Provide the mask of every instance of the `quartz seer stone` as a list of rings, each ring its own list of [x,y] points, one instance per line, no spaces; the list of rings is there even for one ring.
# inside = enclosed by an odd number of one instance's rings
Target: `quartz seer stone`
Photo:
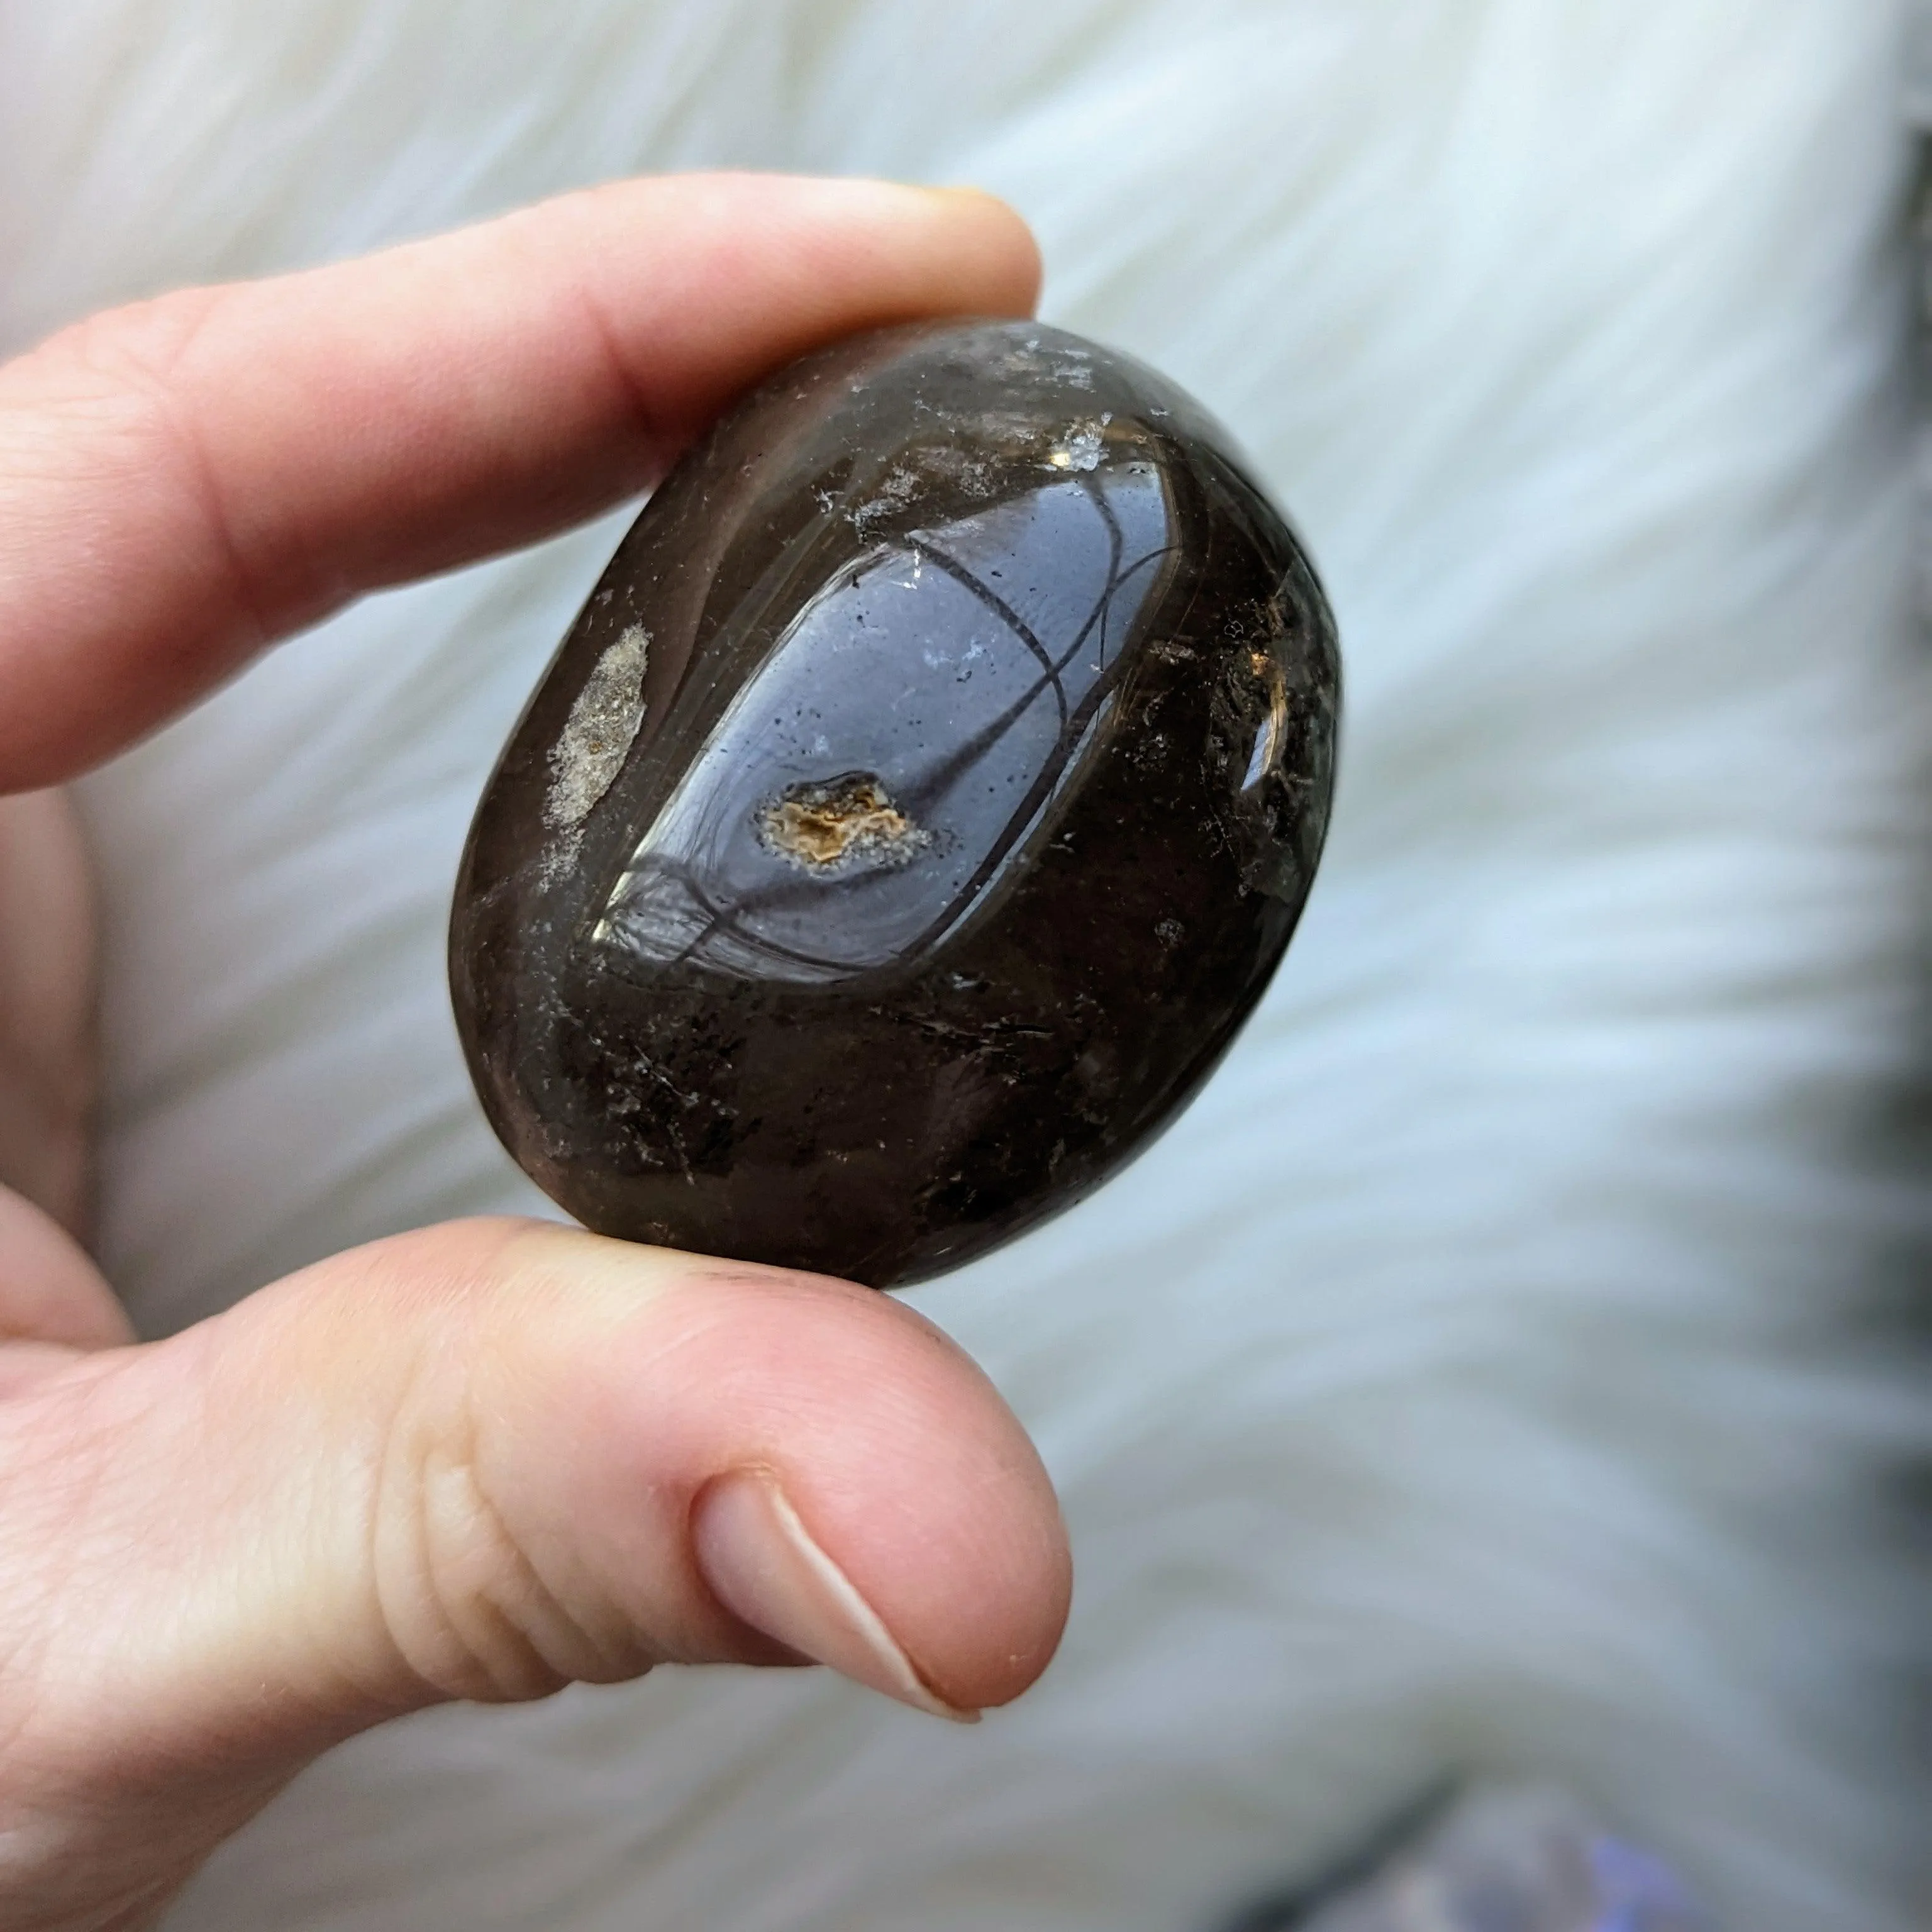
[[[456,1017],[483,1106],[514,1157],[566,1209],[602,1233],[898,1286],[972,1258],[1090,1193],[1176,1117],[1223,1054],[1282,955],[1311,883],[1328,814],[1339,679],[1332,620],[1299,544],[1216,422],[1144,365],[1043,325],[1000,321],[914,326],[859,337],[788,368],[724,417],[663,484],[629,532],[518,724],[477,812],[456,892],[450,953]]]

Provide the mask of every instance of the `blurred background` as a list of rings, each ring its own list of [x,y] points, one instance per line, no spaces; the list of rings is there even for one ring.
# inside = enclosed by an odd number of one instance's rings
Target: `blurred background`
[[[1927,1235],[1919,1118],[1928,736],[1912,490],[1912,20],[1893,0],[0,0],[0,348],[136,294],[337,257],[627,172],[729,164],[976,182],[1012,200],[1043,242],[1048,316],[1154,362],[1233,427],[1306,537],[1340,620],[1349,703],[1335,830],[1304,928],[1264,1006],[1201,1102],[1123,1184],[1010,1250],[914,1298],[982,1358],[1038,1437],[1067,1504],[1081,1579],[1067,1648],[1037,1693],[970,1734],[952,1734],[823,1676],[675,1672],[515,1712],[437,1712],[345,1748],[304,1778],[196,1882],[170,1930],[886,1932],[1184,1932],[1291,1923],[1302,1890],[1342,1874],[1442,1793],[1562,1791],[1482,1812],[1484,1846],[1561,1839],[1638,1848],[1738,1932],[1904,1932],[1926,1922],[1923,1688],[1932,1629],[1904,1503],[1932,1415],[1910,1331]],[[108,895],[106,1264],[148,1332],[164,1332],[346,1243],[460,1211],[542,1208],[477,1112],[448,1019],[441,936],[463,830],[500,741],[631,512],[530,553],[366,602],[292,645],[83,788]],[[1618,1920],[1608,1880],[1526,1932],[1689,1923],[1656,1883]]]

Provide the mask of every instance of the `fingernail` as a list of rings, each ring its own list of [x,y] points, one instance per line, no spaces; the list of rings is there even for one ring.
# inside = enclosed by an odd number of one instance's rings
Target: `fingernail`
[[[746,1471],[725,1475],[707,1486],[694,1510],[692,1530],[698,1566],[717,1597],[742,1621],[779,1643],[916,1709],[959,1723],[976,1723],[980,1714],[947,1705],[928,1688],[877,1612],[810,1534],[773,1478],[764,1472]]]

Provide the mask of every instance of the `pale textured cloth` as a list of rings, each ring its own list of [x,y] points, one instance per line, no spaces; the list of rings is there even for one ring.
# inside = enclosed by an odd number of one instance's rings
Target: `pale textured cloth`
[[[1920,1214],[1872,1136],[1914,1046],[1925,700],[1912,637],[1901,10],[1861,0],[24,0],[0,8],[0,338],[13,344],[119,296],[343,254],[620,171],[724,161],[980,181],[1012,196],[1046,244],[1048,314],[1162,366],[1238,430],[1310,538],[1341,619],[1350,702],[1336,832],[1303,933],[1259,1017],[1193,1112],[1127,1178],[1021,1246],[918,1298],[984,1359],[1040,1438],[1067,1502],[1080,1576],[1067,1649],[1037,1694],[970,1734],[932,1724],[820,1676],[677,1675],[514,1712],[440,1712],[340,1750],[216,1860],[172,1915],[170,1932],[1180,1932],[1310,1871],[1445,1773],[1500,1769],[1558,1780],[1674,1864],[1744,1932],[1905,1932],[1927,1795],[1905,1761],[1896,1677],[1926,1633],[1878,1501],[1880,1470],[1928,1435],[1928,1402],[1854,1328]],[[440,960],[447,892],[468,812],[502,735],[615,537],[614,519],[530,554],[370,602],[297,643],[86,788],[110,891],[107,1258],[149,1330],[172,1328],[334,1246],[448,1213],[536,1204],[490,1142],[455,1053]]]

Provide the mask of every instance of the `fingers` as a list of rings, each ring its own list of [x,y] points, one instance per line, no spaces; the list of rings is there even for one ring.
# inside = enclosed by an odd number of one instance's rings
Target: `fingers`
[[[23,1378],[38,1371],[44,1352],[100,1349],[124,1343],[133,1339],[125,1313],[96,1267],[74,1238],[50,1216],[18,1193],[0,1186],[0,1400],[4,1400]]]
[[[30,1668],[0,1667],[1,1750],[16,1754],[0,1782],[0,1846],[27,1810],[95,1836],[61,1847],[60,1871],[115,1870],[114,1820],[180,1815],[170,1844],[263,1796],[305,1758],[354,1730],[438,1699],[535,1697],[572,1679],[614,1680],[665,1660],[824,1661],[920,1709],[964,1715],[1016,1696],[1046,1664],[1067,1609],[1068,1559],[1055,1502],[1034,1451],[990,1385],[952,1345],[900,1304],[841,1285],[631,1247],[532,1223],[470,1223],[407,1237],[338,1258],[169,1342],[78,1361],[0,1411],[0,1628],[46,1631]]]
[[[50,783],[86,767],[163,719],[261,646],[363,592],[548,534],[644,484],[734,392],[805,349],[866,326],[938,313],[1025,311],[1036,291],[1038,257],[1018,218],[988,196],[867,183],[738,176],[686,176],[625,183],[573,196],[464,232],[283,280],[184,293],[87,322],[0,371],[0,792]]]
[[[88,1180],[88,1119],[94,1090],[94,940],[91,865],[71,805],[62,792],[44,791],[0,798],[0,1187],[13,1189],[76,1234],[82,1229]],[[8,1291],[0,1285],[0,1321]]]

